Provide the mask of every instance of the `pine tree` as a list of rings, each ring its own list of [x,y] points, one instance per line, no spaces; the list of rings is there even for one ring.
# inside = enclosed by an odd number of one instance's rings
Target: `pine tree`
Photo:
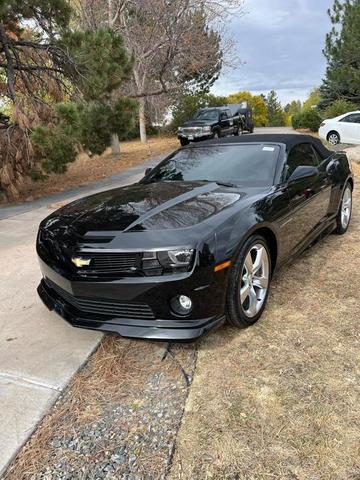
[[[70,0],[25,0],[21,2],[14,0],[3,0],[0,4],[0,90],[12,112],[11,124],[6,131],[3,125],[0,131],[0,191],[5,192],[5,198],[16,197],[23,178],[30,171],[39,173],[63,173],[68,163],[75,159],[80,147],[91,153],[102,153],[110,143],[113,133],[123,138],[133,127],[133,111],[137,103],[115,93],[132,71],[132,61],[127,54],[121,36],[106,28],[92,32],[70,31],[71,12]],[[26,144],[26,148],[19,147]]]
[[[302,109],[302,104],[300,100],[293,100],[285,106],[284,111],[291,116],[295,115],[300,113]]]
[[[271,127],[279,127],[285,125],[285,114],[280,102],[278,99],[276,92],[272,89],[267,96],[265,101],[267,109],[267,125]]]
[[[120,138],[124,138],[134,126],[134,112],[136,108],[136,102],[125,97],[120,97],[114,94],[131,72],[132,61],[128,56],[123,45],[123,39],[108,28],[104,28],[91,32],[68,32],[62,39],[61,44],[69,53],[74,62],[63,72],[76,83],[76,88],[73,95],[74,101],[61,104],[57,107],[55,120],[51,126],[41,126],[34,129],[32,139],[36,147],[36,152],[46,173],[64,173],[67,163],[75,160],[79,148],[83,149],[90,155],[103,153],[110,144],[112,135],[116,134]],[[63,148],[67,154],[63,155]]]
[[[335,0],[334,4],[332,9],[328,11],[333,27],[331,31],[326,38],[326,45],[323,52],[327,60],[328,65],[325,78],[320,90],[322,98],[321,107],[326,107],[334,101],[341,98],[353,102],[360,104],[360,0]]]

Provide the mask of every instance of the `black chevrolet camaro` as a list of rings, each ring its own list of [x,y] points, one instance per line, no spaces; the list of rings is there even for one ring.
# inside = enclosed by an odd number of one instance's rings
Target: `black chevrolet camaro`
[[[272,135],[268,134],[227,138],[203,142],[177,150],[144,176],[140,183],[99,193],[73,202],[53,213],[41,222],[37,240],[37,249],[43,277],[37,290],[43,302],[75,326],[114,332],[130,337],[170,340],[192,340],[227,319],[230,324],[239,327],[249,326],[259,319],[265,307],[274,270],[300,253],[317,239],[332,232],[345,234],[351,218],[353,179],[350,163],[344,153],[331,152],[318,140],[306,135]]]

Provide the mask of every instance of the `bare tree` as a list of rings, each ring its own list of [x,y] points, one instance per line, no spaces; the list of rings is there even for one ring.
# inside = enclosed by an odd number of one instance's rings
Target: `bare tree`
[[[146,142],[145,115],[146,102],[153,102],[154,98],[179,91],[187,84],[194,82],[199,84],[208,85],[215,80],[223,64],[227,65],[235,62],[233,41],[226,35],[226,22],[231,15],[241,14],[244,0],[174,0],[170,2],[166,0],[108,0],[106,10],[103,2],[92,0],[78,0],[82,27],[97,28],[106,22],[122,34],[129,52],[134,58],[133,76],[127,87],[126,93],[139,101],[139,124],[141,141]]]

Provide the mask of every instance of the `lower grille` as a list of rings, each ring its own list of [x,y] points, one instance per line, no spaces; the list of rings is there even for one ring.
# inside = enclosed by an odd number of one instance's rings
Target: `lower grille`
[[[46,279],[46,284],[58,294],[61,298],[81,312],[92,314],[119,318],[142,319],[147,319],[149,320],[156,319],[152,310],[146,303],[122,302],[115,300],[87,298],[88,297],[76,297],[66,291],[48,279]]]

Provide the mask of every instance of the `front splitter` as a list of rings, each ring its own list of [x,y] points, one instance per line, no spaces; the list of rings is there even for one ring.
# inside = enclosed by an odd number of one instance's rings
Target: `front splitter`
[[[224,322],[226,316],[222,315],[199,320],[184,321],[180,320],[152,320],[144,322],[129,318],[104,319],[99,316],[85,317],[83,312],[76,311],[72,306],[67,303],[42,281],[39,285],[37,290],[40,297],[49,310],[53,310],[73,326],[80,328],[117,333],[123,337],[132,338],[147,339],[163,341],[193,341]]]

